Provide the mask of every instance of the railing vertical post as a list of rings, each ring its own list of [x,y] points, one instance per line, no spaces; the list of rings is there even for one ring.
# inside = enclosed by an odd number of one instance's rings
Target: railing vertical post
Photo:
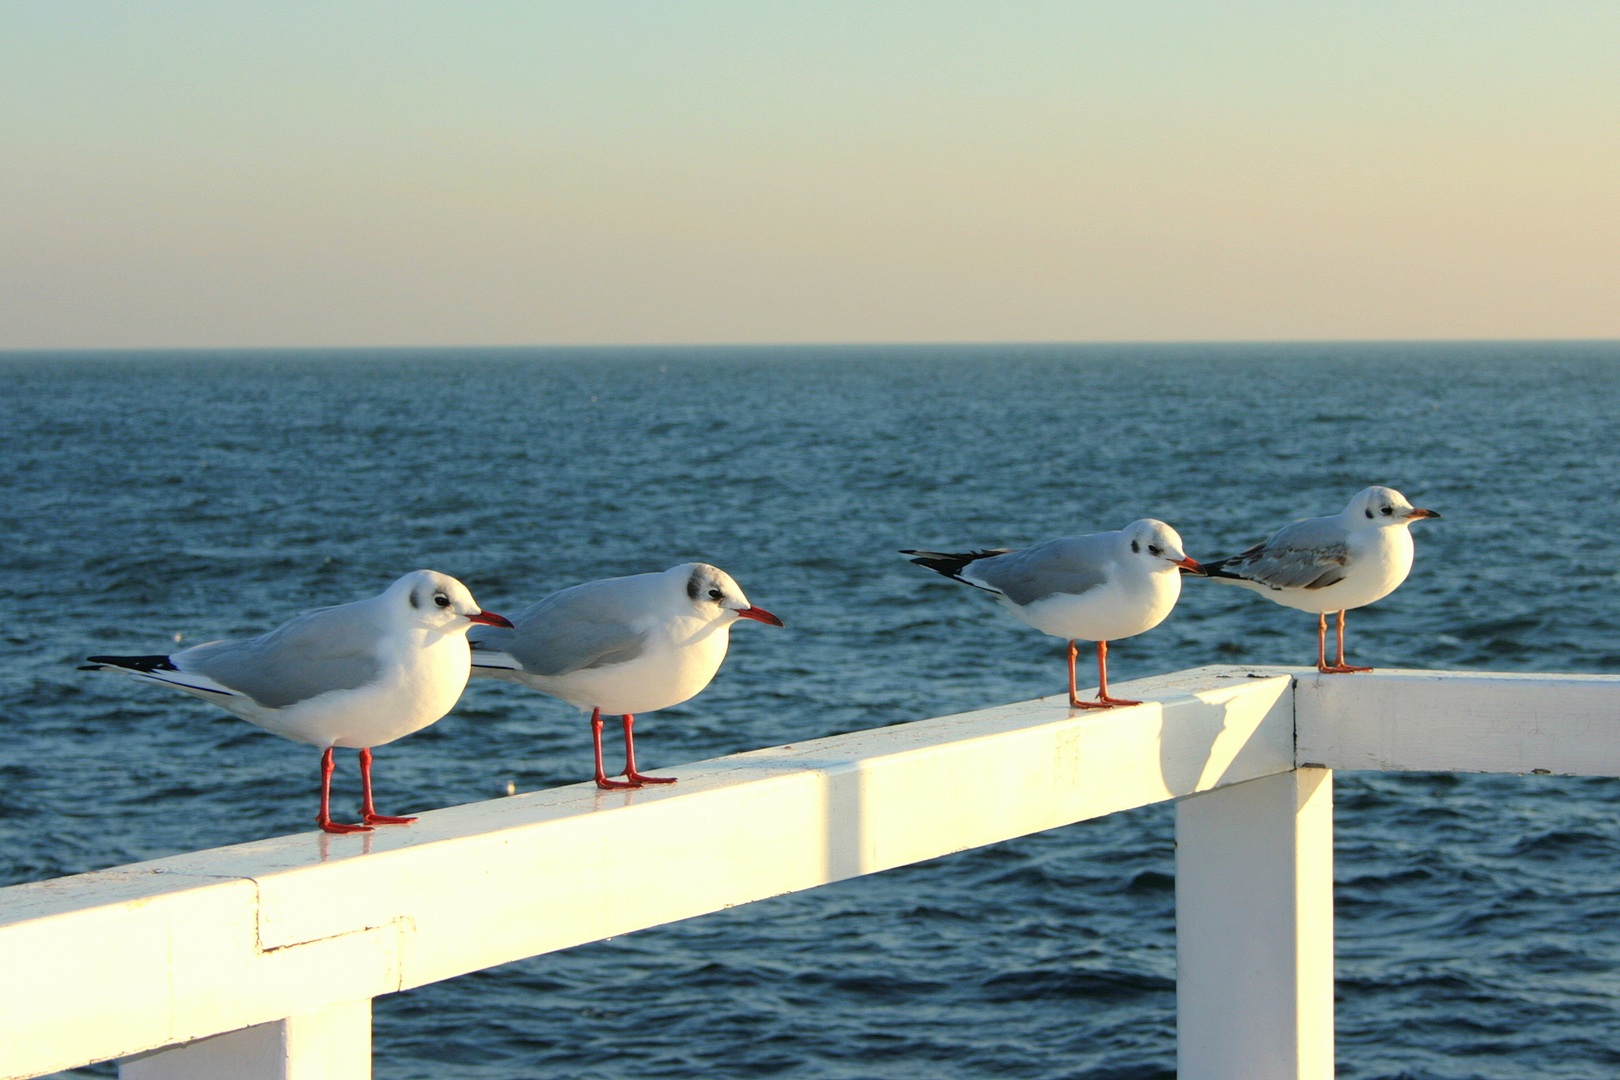
[[[259,1025],[124,1059],[119,1068],[120,1080],[300,1080],[368,1080],[371,1076],[371,1001],[366,1000],[329,1006],[317,1011]]]
[[[1177,808],[1176,837],[1178,1076],[1181,1080],[1329,1080],[1334,1072],[1332,864],[1332,771],[1303,768],[1182,799]]]

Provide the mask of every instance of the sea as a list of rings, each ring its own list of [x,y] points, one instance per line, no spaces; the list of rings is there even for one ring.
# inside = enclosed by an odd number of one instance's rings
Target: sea
[[[740,751],[1029,699],[1064,689],[1063,643],[1018,624],[987,597],[907,563],[898,548],[1013,547],[1157,517],[1177,527],[1194,559],[1234,554],[1294,518],[1337,512],[1363,486],[1389,484],[1444,518],[1416,524],[1416,568],[1398,592],[1349,616],[1349,659],[1380,667],[1587,673],[1619,672],[1620,342],[471,349],[0,354],[0,567],[0,886],[311,829],[317,755],[191,698],[77,666],[88,653],[149,653],[268,629],[303,610],[364,598],[421,566],[457,575],[490,610],[512,611],[569,584],[704,559],[724,568],[786,627],[740,626],[721,674],[703,694],[637,723],[640,764],[653,771]],[[375,1001],[375,1075],[381,1080],[658,1078],[1161,1080],[1175,1075],[1173,807],[1163,804],[492,969]],[[1343,772],[1336,777],[1337,1059],[1345,1080],[1591,1080],[1620,1075],[1620,779]],[[515,686],[479,679],[439,724],[377,751],[379,803],[398,814],[579,782],[592,772],[587,721],[568,706]],[[1110,649],[1112,682],[1209,664],[1310,664],[1315,620],[1238,589],[1191,580],[1166,623]],[[341,757],[336,802],[353,813],[354,759]],[[625,890],[658,888],[629,865],[617,871]]]

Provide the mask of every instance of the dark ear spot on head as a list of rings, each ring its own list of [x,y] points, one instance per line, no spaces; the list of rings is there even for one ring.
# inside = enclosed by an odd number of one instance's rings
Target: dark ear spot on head
[[[1365,512],[1366,517],[1370,519],[1374,517],[1373,510],[1369,507]]]
[[[701,593],[700,572],[695,570],[687,582],[687,592],[690,600],[697,601],[700,597]]]
[[[1140,553],[1140,546],[1138,541],[1132,539],[1131,544],[1131,549],[1133,553]]]
[[[420,609],[421,604],[417,590],[412,590],[409,595],[409,602],[413,609]]]

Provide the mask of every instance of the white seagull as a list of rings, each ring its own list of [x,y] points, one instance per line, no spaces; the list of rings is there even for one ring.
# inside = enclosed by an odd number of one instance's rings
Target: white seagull
[[[1344,653],[1345,611],[1373,603],[1389,594],[1407,578],[1414,560],[1414,544],[1408,528],[1416,520],[1441,517],[1437,512],[1412,506],[1403,494],[1388,487],[1371,486],[1356,494],[1340,514],[1300,520],[1280,529],[1266,541],[1231,557],[1204,564],[1208,577],[1246,587],[1281,605],[1319,614],[1318,671],[1325,673],[1348,673],[1372,670],[1346,664]],[[1326,615],[1337,611],[1337,659],[1331,666],[1326,659]]]
[[[905,550],[912,562],[994,595],[1013,616],[1044,633],[1068,640],[1069,704],[1076,708],[1104,708],[1141,703],[1108,695],[1106,643],[1152,630],[1169,614],[1181,593],[1180,569],[1202,574],[1199,564],[1185,554],[1180,536],[1169,525],[1154,519],[1141,519],[1118,531],[1055,539],[1023,550],[993,549],[958,554]],[[1097,642],[1099,691],[1095,701],[1081,701],[1076,694],[1077,639]]]
[[[660,572],[591,581],[555,592],[515,615],[511,630],[477,628],[471,635],[474,675],[514,681],[590,711],[597,787],[620,789],[676,782],[638,772],[633,739],[634,716],[682,703],[703,690],[715,676],[726,654],[731,628],[741,618],[781,627],[778,617],[751,604],[728,573],[705,563],[685,563]],[[623,782],[609,779],[603,765],[602,713],[621,715],[626,759]]]
[[[323,748],[319,828],[328,833],[365,832],[373,825],[410,823],[416,818],[380,815],[373,808],[370,747],[386,744],[435,723],[456,704],[470,676],[470,651],[464,635],[474,625],[510,626],[503,617],[481,610],[464,584],[439,572],[420,570],[403,576],[378,597],[303,613],[273,631],[254,638],[203,643],[168,655],[89,657],[86,670],[115,670],[208,700],[277,736]],[[334,747],[358,748],[363,790],[363,825],[333,823],[329,809]]]

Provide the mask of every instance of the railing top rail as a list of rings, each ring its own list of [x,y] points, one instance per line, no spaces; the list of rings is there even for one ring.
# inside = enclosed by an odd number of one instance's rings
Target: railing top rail
[[[1312,671],[1296,678],[1297,762],[1344,770],[1485,772],[1620,776],[1620,675],[1601,675],[1381,670],[1366,676],[1321,676]]]
[[[676,787],[606,793],[586,784],[428,812],[413,826],[354,836],[304,833],[0,890],[0,1075],[26,1077],[125,1055],[418,985],[537,954],[1127,809],[1290,771],[1304,763],[1336,768],[1480,769],[1620,774],[1620,677],[1411,672],[1322,677],[1312,669],[1209,667],[1123,684],[1120,690],[1147,703],[1137,708],[1077,713],[1056,697],[775,747],[682,767]],[[619,866],[639,865],[657,889],[622,889]]]
[[[1205,669],[1127,684],[1145,706],[1074,714],[1056,697],[760,750],[682,767],[678,786],[615,793],[581,785],[428,812],[413,826],[351,837],[308,832],[0,891],[0,1046],[6,1047],[4,1075],[28,1076],[129,1054],[422,984],[549,951],[1293,768],[1292,681],[1288,674]],[[619,867],[634,864],[659,887],[624,890]]]

